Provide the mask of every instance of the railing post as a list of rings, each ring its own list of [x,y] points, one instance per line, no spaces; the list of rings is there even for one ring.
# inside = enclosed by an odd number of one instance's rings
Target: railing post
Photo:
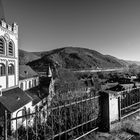
[[[5,110],[4,119],[4,140],[7,140],[7,110]]]
[[[101,116],[101,120],[99,125],[99,129],[104,132],[106,132],[110,131],[110,117],[109,102],[109,94],[105,92],[101,93],[103,92],[99,93],[101,94],[100,100],[99,104],[100,102]]]
[[[28,140],[28,116],[26,108],[24,108],[25,114],[26,127],[27,139]]]
[[[118,114],[119,112],[118,116],[119,114],[119,121],[121,121],[121,94],[118,98]]]

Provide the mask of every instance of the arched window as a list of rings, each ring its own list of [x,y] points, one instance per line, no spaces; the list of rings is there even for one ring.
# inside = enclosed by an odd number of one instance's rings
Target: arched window
[[[2,63],[0,63],[0,76],[5,76],[6,74],[6,68],[4,64]]]
[[[1,37],[0,39],[0,54],[5,54],[5,43],[3,39]]]
[[[24,122],[26,118],[25,119],[26,112],[26,108],[25,106],[22,110],[22,122]]]
[[[34,80],[32,80],[32,87],[34,87]]]
[[[8,54],[11,56],[15,55],[14,54],[14,46],[12,42],[10,40],[8,48]]]
[[[9,75],[13,75],[15,71],[14,69],[14,65],[13,64],[9,64],[8,69],[8,73]]]
[[[22,84],[21,82],[20,87],[23,91],[23,83]]]
[[[34,86],[36,86],[36,79],[34,79]]]

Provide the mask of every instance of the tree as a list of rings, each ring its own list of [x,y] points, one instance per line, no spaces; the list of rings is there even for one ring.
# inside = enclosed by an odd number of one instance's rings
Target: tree
[[[60,93],[64,92],[68,92],[68,91],[73,89],[77,87],[80,82],[79,81],[75,73],[67,69],[60,68],[58,71],[57,76],[57,78],[55,84],[55,92],[59,92]]]

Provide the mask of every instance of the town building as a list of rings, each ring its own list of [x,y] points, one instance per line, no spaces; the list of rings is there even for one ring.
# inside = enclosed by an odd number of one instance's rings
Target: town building
[[[24,65],[19,65],[19,87],[24,91],[25,91],[34,87],[38,86],[39,84],[39,77],[38,73],[35,72],[30,66]]]
[[[19,71],[18,52],[18,26],[15,22],[11,25],[7,24],[4,19],[0,20],[0,117],[2,117],[5,113],[6,110],[8,113],[8,118],[11,119],[18,116],[22,115],[22,111],[19,111],[25,108],[29,109],[32,104],[32,98],[28,95],[21,89],[19,87]],[[12,127],[15,127],[15,122],[10,122],[12,123],[8,126],[12,129],[15,129]]]
[[[53,84],[54,86],[54,81],[52,77],[52,73],[50,67],[48,67],[48,71],[49,73],[44,78],[48,79],[48,90],[44,91],[44,95],[41,95],[42,91],[39,86],[39,77],[37,73],[30,67],[26,65],[23,65],[19,66],[18,41],[18,26],[15,22],[11,25],[7,24],[5,20],[0,18],[0,119],[1,117],[2,119],[5,114],[6,111],[7,113],[8,120],[12,120],[8,125],[8,130],[12,130],[15,131],[20,125],[24,123],[25,119],[25,116],[17,121],[13,119],[17,117],[24,116],[26,112],[27,113],[31,113],[31,112],[35,111],[35,108],[41,108],[41,106],[45,106],[48,98],[50,102],[52,97],[52,93],[54,96]],[[0,123],[1,127],[4,125]],[[45,96],[48,95],[48,97]]]

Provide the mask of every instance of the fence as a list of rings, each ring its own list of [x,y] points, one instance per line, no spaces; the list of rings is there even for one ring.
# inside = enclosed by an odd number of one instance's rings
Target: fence
[[[121,115],[121,119],[126,118],[124,117],[130,116],[130,115],[135,113],[139,111],[140,111],[140,88],[133,88],[135,89],[128,90],[121,93],[121,107],[120,105],[121,109],[120,107]]]
[[[101,95],[101,104],[102,108],[101,109],[102,118],[101,120],[103,128],[104,126],[105,131],[109,131],[113,130],[116,126],[115,122],[116,123],[121,124],[118,122],[120,122],[124,119],[140,111],[140,87],[136,87],[138,88],[129,88],[128,90],[120,91],[115,91],[107,90],[102,92]]]
[[[5,128],[3,133],[5,140],[9,139],[18,140],[64,140],[62,139],[69,140],[73,139],[77,140],[91,132],[99,129],[99,126],[103,127],[106,129],[111,129],[110,125],[117,120],[118,121],[139,111],[140,111],[140,88],[132,88],[134,89],[124,91],[116,94],[106,93],[102,93],[102,96],[95,91],[94,90],[88,93],[84,92],[80,92],[80,94],[76,93],[68,93],[63,95],[63,101],[61,95],[54,97],[52,101],[51,100],[51,105],[48,106],[48,104],[38,107],[36,107],[34,112],[30,113],[25,109],[19,110],[15,118],[9,119],[10,114],[5,113],[5,118],[2,117]],[[12,125],[15,124],[16,131],[10,131],[10,125]],[[17,116],[20,111],[24,112],[21,116]]]
[[[50,106],[45,106],[42,108],[36,108],[36,112],[28,114],[26,110],[24,110],[25,111],[25,115],[20,116],[12,119],[8,119],[7,116],[8,115],[6,112],[5,117],[6,126],[7,128],[9,124],[12,124],[15,120],[16,122],[16,130],[12,132],[8,133],[6,127],[5,129],[5,140],[9,139],[24,140],[57,140],[66,139],[64,140],[74,139],[78,140],[79,139],[89,132],[97,130],[101,119],[100,116],[100,112],[99,97],[101,96],[94,92],[91,93],[87,95],[89,96],[83,96],[74,100],[68,100],[58,105],[58,103],[54,104]],[[22,120],[19,125],[19,120]],[[24,111],[23,110],[19,110],[19,112],[22,111]]]

